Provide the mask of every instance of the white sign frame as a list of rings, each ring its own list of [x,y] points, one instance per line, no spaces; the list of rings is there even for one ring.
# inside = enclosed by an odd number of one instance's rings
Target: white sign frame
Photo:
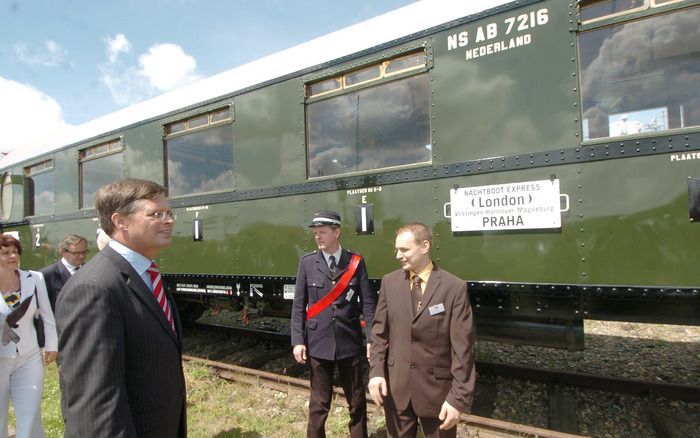
[[[444,205],[444,217],[451,219],[452,232],[474,232],[542,229],[561,229],[561,212],[569,211],[569,195],[560,194],[559,179],[553,179],[493,185],[450,189],[450,202]],[[561,198],[565,200],[565,208],[561,208]],[[450,214],[446,213],[449,206]]]

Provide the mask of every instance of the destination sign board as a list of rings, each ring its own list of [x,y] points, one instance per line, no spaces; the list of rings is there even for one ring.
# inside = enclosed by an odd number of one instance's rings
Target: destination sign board
[[[554,179],[495,185],[450,189],[450,200],[451,214],[449,215],[453,232],[461,232],[539,229],[552,229],[561,228],[561,209],[559,179]]]

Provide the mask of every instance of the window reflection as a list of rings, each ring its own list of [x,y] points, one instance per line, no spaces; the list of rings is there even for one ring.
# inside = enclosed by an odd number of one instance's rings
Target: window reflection
[[[98,189],[105,185],[123,178],[123,166],[121,153],[117,153],[81,162],[80,166],[81,176],[81,208],[92,208],[94,204],[94,197]]]
[[[168,158],[167,165],[169,196],[177,196],[221,190],[230,190],[234,188],[233,169],[233,133],[230,123],[220,126],[171,138],[166,141]]]
[[[10,173],[5,173],[2,180],[2,186],[0,194],[1,200],[0,202],[2,210],[2,219],[6,221],[10,218],[13,202],[13,196],[12,177]]]
[[[582,33],[579,42],[580,50],[583,111],[584,139],[591,139],[696,126],[700,125],[700,72],[697,67],[697,61],[700,54],[700,8],[694,8]]]
[[[593,19],[617,14],[618,13],[629,11],[645,6],[645,0],[603,0],[599,1],[591,1],[587,4],[581,6],[581,20],[585,22]]]
[[[326,176],[430,161],[429,96],[427,73],[312,103],[307,106],[307,127],[310,177]]]
[[[350,73],[345,76],[345,85],[348,87],[361,84],[378,78],[381,76],[380,65],[376,65],[356,72]]]
[[[26,216],[36,216],[49,215],[53,213],[54,203],[54,188],[53,171],[50,171],[35,175],[26,177],[25,180],[27,194],[26,198],[27,202]]]

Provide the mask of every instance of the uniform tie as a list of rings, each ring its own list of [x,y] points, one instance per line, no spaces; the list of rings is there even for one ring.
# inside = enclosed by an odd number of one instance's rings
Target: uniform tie
[[[336,274],[338,268],[335,257],[332,254],[329,258],[330,264],[329,266],[331,274],[334,275]]]
[[[165,293],[163,289],[161,277],[160,273],[156,264],[153,261],[147,271],[151,279],[152,289],[156,301],[163,311],[173,331],[175,331],[173,316]]]
[[[421,280],[420,276],[414,274],[413,280],[413,284],[411,290],[411,296],[414,313],[415,314],[420,310],[422,297]]]

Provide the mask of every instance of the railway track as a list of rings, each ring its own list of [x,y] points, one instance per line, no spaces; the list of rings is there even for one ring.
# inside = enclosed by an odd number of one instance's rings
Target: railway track
[[[309,384],[307,380],[277,374],[204,359],[191,356],[183,356],[184,360],[204,365],[214,370],[222,378],[228,380],[266,388],[277,391],[307,396],[309,391]],[[581,436],[572,434],[543,429],[524,425],[486,418],[476,415],[462,415],[462,421],[469,432],[469,436],[473,436],[481,438],[533,437],[546,438],[575,438]],[[337,403],[345,404],[344,394],[341,388],[334,388]],[[368,406],[374,404],[368,394]]]
[[[662,381],[637,380],[507,364],[499,362],[477,361],[479,376],[472,413],[481,418],[495,418],[573,434],[584,432],[600,437],[613,436],[685,437],[695,436],[700,427],[700,388],[691,385],[666,383]],[[213,350],[200,350],[196,355],[214,360],[222,360],[245,367],[264,368],[269,372],[283,374],[288,377],[307,377],[307,366],[295,363],[290,355],[288,335],[279,332],[221,325],[195,324],[192,343],[210,344]]]
[[[478,360],[476,364],[477,372],[481,375],[487,375],[498,376],[511,379],[526,380],[551,385],[559,385],[569,387],[604,391],[641,396],[650,396],[689,402],[700,402],[700,386],[675,384],[671,383],[639,380],[595,375],[558,370],[528,367],[497,362],[482,361]],[[194,323],[192,327],[200,330],[247,337],[290,345],[290,339],[289,335],[276,332],[213,324]]]

